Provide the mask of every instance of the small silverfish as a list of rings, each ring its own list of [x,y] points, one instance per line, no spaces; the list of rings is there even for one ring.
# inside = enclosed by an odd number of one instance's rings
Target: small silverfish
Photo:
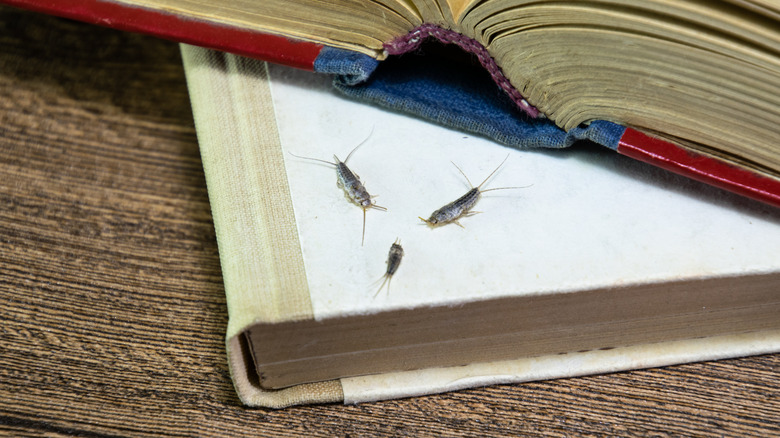
[[[352,154],[362,145],[367,141],[371,134],[354,148],[343,162],[334,154],[335,163],[315,158],[301,156],[288,152],[292,155],[298,158],[316,161],[328,164],[336,167],[338,187],[342,188],[347,198],[354,203],[363,209],[363,225],[361,245],[364,245],[365,233],[366,209],[373,208],[386,211],[387,209],[374,203],[371,195],[367,191],[364,185],[360,180],[359,176],[352,172],[346,164]]]
[[[380,287],[374,295],[375,299],[386,283],[388,287],[387,290],[389,295],[390,281],[393,275],[394,275],[400,264],[404,254],[404,250],[400,244],[400,239],[396,239],[396,241],[391,245],[386,263],[387,265],[386,272],[380,280],[382,280]]]
[[[434,211],[428,219],[419,217],[422,221],[432,227],[443,225],[451,222],[456,224],[462,228],[464,228],[459,222],[460,218],[470,216],[479,213],[470,211],[476,204],[480,198],[481,194],[490,191],[508,189],[518,189],[530,186],[518,187],[502,187],[482,190],[481,188],[503,165],[509,157],[508,155],[495,170],[481,183],[476,187],[473,186],[463,171],[456,165],[452,163],[465,178],[472,188],[465,194],[456,200]]]

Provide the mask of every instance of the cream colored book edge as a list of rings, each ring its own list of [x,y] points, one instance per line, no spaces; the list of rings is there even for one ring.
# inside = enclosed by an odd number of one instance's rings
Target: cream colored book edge
[[[226,343],[230,372],[239,397],[246,405],[278,408],[299,404],[335,402],[354,403],[427,394],[478,386],[574,376],[767,353],[780,351],[780,331],[769,331],[539,357],[448,368],[438,368],[346,378],[334,381],[305,384],[279,390],[266,390],[260,387],[250,351],[242,333],[254,324],[314,319],[314,314],[304,271],[300,245],[285,173],[271,171],[284,166],[265,63],[209,50],[183,45],[182,52],[207,182],[220,254],[229,314]]]
[[[265,64],[239,57],[182,44],[182,56],[185,67],[216,232],[230,318],[226,336],[230,370],[237,392],[244,403],[257,406],[280,407],[296,404],[342,400],[338,382],[306,385],[281,391],[264,392],[249,377],[248,352],[241,346],[242,332],[255,323],[311,319],[312,311],[297,234],[284,173],[258,171],[284,167],[272,107],[267,105],[270,100],[270,90],[266,79]],[[266,187],[278,187],[277,191],[268,191]]]

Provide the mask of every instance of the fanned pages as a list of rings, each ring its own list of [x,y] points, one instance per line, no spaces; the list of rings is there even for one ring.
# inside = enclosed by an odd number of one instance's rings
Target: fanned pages
[[[157,34],[170,39],[211,47],[305,68],[312,69],[323,46],[344,49],[383,60],[397,43],[434,27],[450,35],[458,34],[474,42],[473,53],[487,53],[507,92],[531,114],[546,117],[566,132],[594,121],[608,121],[659,136],[713,159],[772,180],[769,202],[780,203],[780,148],[777,143],[780,121],[780,9],[776,2],[752,0],[705,2],[697,0],[586,0],[575,2],[516,0],[381,0],[340,0],[328,2],[309,0],[222,1],[212,2],[181,0],[86,0],[75,3],[40,0],[0,0],[6,3],[125,29]],[[739,177],[731,189],[752,180]],[[716,184],[722,175],[708,175],[704,176]]]

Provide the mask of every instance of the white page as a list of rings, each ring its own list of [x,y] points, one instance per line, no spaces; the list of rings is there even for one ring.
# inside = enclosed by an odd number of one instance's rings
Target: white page
[[[332,161],[335,153],[341,160],[373,130],[369,140],[354,153],[348,164],[387,212],[371,209],[366,214],[365,246],[361,246],[362,208],[350,203],[336,184],[335,168],[284,153],[316,319],[410,307],[448,304],[518,294],[534,294],[670,280],[780,271],[780,210],[701,184],[594,146],[552,151],[510,149],[494,142],[343,98],[332,90],[327,76],[270,65],[270,78],[282,145],[288,153]],[[505,164],[483,188],[533,185],[524,189],[486,192],[473,210],[483,212],[460,220],[464,228],[451,224],[432,229],[418,219],[463,195],[470,187],[450,161],[457,163],[473,184],[478,184],[509,155]],[[375,297],[390,246],[399,237],[406,254],[390,285]]]

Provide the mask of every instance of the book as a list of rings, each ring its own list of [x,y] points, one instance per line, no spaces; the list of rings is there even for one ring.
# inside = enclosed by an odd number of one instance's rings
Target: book
[[[598,120],[615,123],[625,129],[612,147],[617,152],[780,207],[780,148],[776,145],[780,115],[780,8],[771,2],[747,1],[713,2],[656,0],[639,3],[622,1],[532,2],[517,0],[475,1],[440,0],[319,2],[270,0],[261,2],[191,2],[183,0],[85,0],[78,2],[54,2],[47,0],[1,0],[7,4],[132,31],[136,31],[306,69],[329,72],[321,61],[336,50],[343,64],[346,58],[357,64],[368,64],[352,55],[383,61],[418,51],[423,41],[432,39],[455,45],[473,54],[503,92],[529,120],[543,119],[566,133]],[[437,111],[455,110],[454,115],[432,111],[425,94],[400,102],[377,95],[372,83],[380,72],[365,71],[351,85],[352,94],[380,104],[396,104],[395,108],[468,129],[474,125],[458,124],[464,108],[433,105]],[[498,142],[509,138],[505,131],[488,130]]]
[[[366,106],[334,93],[326,76],[183,44],[182,53],[218,241],[229,314],[226,340],[231,376],[244,404],[276,407],[319,402],[352,403],[446,391],[473,386],[571,376],[780,351],[780,218],[776,208],[696,183],[600,148],[577,146],[563,151],[519,150],[378,107]],[[345,161],[387,211],[366,210],[363,240],[363,210],[344,197],[333,166],[302,157],[334,162],[334,155]],[[420,220],[488,178],[482,189],[513,187],[484,193],[474,209],[481,212],[435,228]],[[380,288],[391,244],[400,242],[405,253],[389,284]]]

